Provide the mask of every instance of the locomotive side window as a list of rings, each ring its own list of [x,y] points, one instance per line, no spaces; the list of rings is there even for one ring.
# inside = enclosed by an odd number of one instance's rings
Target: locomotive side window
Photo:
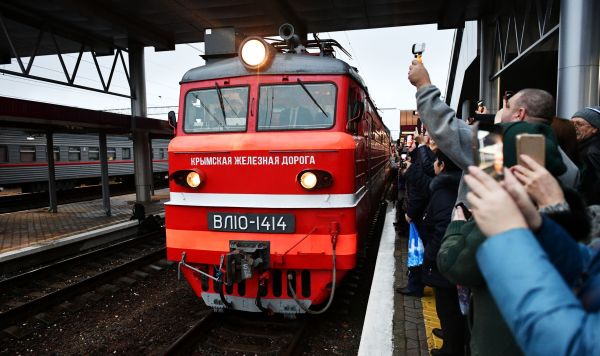
[[[99,160],[99,148],[97,147],[89,147],[88,154],[88,159],[91,160]]]
[[[36,151],[35,146],[20,146],[20,161],[23,162],[35,162],[36,160]]]
[[[336,98],[336,86],[330,83],[310,84],[300,84],[286,85],[264,85],[260,87],[260,94],[258,114],[258,131],[279,130],[292,130],[323,129],[332,127],[334,122]]]
[[[4,145],[0,145],[0,162],[8,162],[8,147]]]
[[[116,148],[107,147],[107,159],[108,161],[115,160],[116,158]]]
[[[69,146],[68,149],[68,160],[71,161],[80,161],[81,159],[81,151],[80,147]]]
[[[123,160],[127,160],[131,159],[131,148],[122,148],[122,158]]]
[[[221,88],[217,86],[215,88],[189,91],[186,95],[185,103],[184,132],[189,133],[222,132],[241,132],[246,131],[247,122],[248,100],[249,87],[233,87]]]

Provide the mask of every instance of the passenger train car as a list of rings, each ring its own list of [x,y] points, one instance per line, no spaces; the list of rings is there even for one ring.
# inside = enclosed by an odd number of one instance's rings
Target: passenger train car
[[[346,63],[327,55],[329,48],[319,54],[297,53],[298,45],[289,40],[285,43],[270,44],[257,37],[245,40],[240,47],[241,55],[187,71],[181,82],[179,117],[170,117],[177,135],[169,144],[170,201],[165,204],[168,260],[179,262],[179,272],[183,274],[195,292],[208,306],[255,312],[291,314],[321,311],[330,305],[335,286],[355,266],[362,239],[366,237],[370,219],[380,203],[389,172],[390,135],[379,115],[357,70]]]
[[[22,192],[38,192],[47,190],[48,175],[46,155],[46,140],[44,135],[29,134],[22,131],[2,128],[0,132],[0,187],[21,187]],[[71,189],[80,184],[96,184],[100,183],[99,139],[97,135],[68,134],[55,133],[54,138],[54,155],[57,185],[58,190]],[[133,162],[133,142],[126,137],[118,136],[107,136],[107,149],[109,176],[122,180],[133,180],[134,169]],[[168,173],[167,150],[168,140],[155,138],[152,142],[153,152],[153,171],[156,179],[164,179]]]

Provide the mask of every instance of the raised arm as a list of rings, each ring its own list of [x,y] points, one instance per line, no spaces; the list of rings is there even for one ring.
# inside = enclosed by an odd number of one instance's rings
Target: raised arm
[[[457,165],[464,171],[473,161],[471,149],[471,129],[469,125],[455,116],[455,112],[445,103],[440,98],[441,93],[438,88],[432,85],[429,79],[428,72],[422,64],[415,60],[412,63],[409,70],[409,80],[417,89],[416,97],[417,101],[417,107],[421,120],[427,127],[429,134],[435,141],[438,147]]]

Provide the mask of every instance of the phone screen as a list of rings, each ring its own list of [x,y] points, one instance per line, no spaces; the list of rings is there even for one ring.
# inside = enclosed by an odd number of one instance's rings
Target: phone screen
[[[472,125],[472,144],[474,164],[478,166],[485,172],[499,181],[503,178],[503,144],[501,131],[500,127],[493,125],[487,125],[477,122]]]

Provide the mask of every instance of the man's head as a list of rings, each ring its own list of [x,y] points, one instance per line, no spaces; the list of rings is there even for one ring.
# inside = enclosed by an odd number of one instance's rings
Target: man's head
[[[571,120],[575,126],[577,141],[580,142],[585,140],[588,138],[599,134],[600,130],[600,106],[595,106],[593,107],[587,107],[577,112],[573,115]]]
[[[555,113],[555,101],[551,94],[544,90],[528,88],[521,90],[507,100],[502,112],[501,122],[527,121],[534,123],[539,123],[550,124]]]
[[[439,149],[435,153],[436,159],[433,164],[434,172],[436,176],[443,172],[456,171],[460,171],[460,168],[451,160]]]

